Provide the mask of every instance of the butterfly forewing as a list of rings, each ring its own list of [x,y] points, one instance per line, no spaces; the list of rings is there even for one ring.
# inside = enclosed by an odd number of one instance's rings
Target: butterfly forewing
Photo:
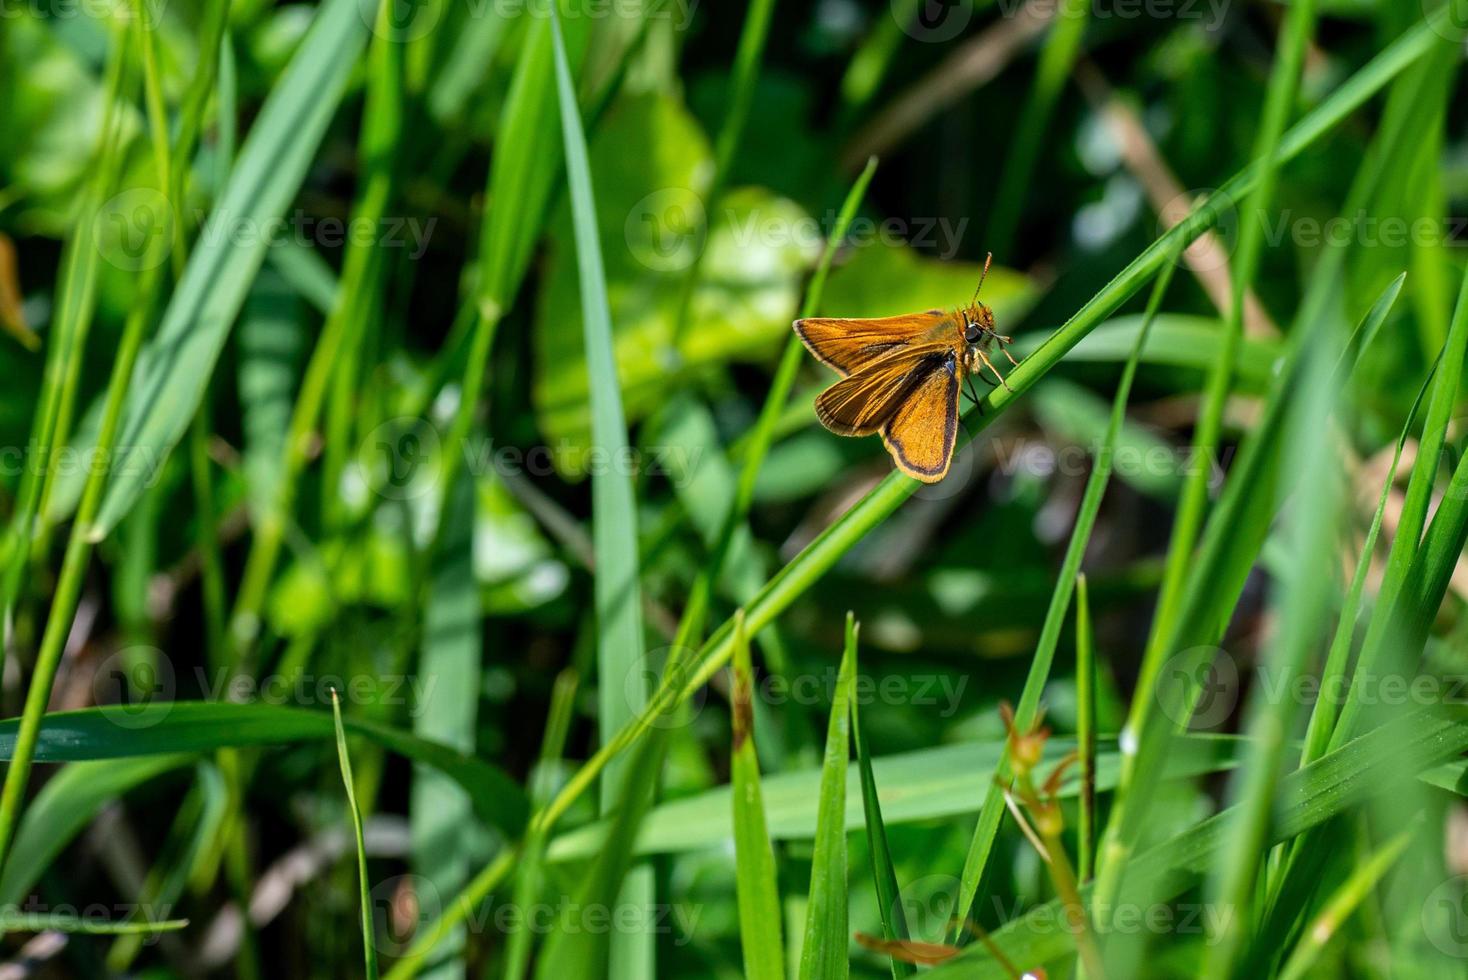
[[[948,333],[956,331],[956,326],[950,325],[951,314],[936,309],[921,313],[868,319],[811,318],[795,321],[794,328],[806,346],[819,360],[845,376],[856,374],[866,367],[899,353],[910,352],[913,347],[927,345]]]

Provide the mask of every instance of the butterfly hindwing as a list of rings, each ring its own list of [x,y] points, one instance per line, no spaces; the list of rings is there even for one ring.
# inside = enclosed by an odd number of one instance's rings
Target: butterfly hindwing
[[[850,376],[873,364],[896,354],[909,352],[913,347],[930,345],[934,336],[942,336],[941,328],[952,315],[936,309],[921,313],[881,318],[854,319],[832,318],[811,318],[795,321],[794,328],[807,348],[823,363],[845,376]]]
[[[941,364],[928,370],[889,416],[881,429],[883,440],[898,467],[910,476],[925,482],[937,482],[947,474],[955,445],[959,408],[959,374],[952,351]]]

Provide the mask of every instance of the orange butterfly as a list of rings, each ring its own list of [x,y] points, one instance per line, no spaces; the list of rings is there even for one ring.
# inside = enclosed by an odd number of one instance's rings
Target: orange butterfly
[[[1012,390],[987,355],[996,340],[1012,364],[1018,364],[1004,347],[1012,338],[997,334],[991,308],[977,301],[978,290],[966,308],[946,312],[936,309],[921,313],[869,319],[811,318],[794,321],[794,329],[811,354],[844,377],[816,398],[816,413],[823,426],[840,435],[861,436],[879,433],[899,470],[929,484],[941,480],[949,470],[955,443],[959,409],[959,383],[973,373],[993,386],[981,372],[986,367],[1007,390]],[[992,255],[986,261],[978,287],[982,288]]]

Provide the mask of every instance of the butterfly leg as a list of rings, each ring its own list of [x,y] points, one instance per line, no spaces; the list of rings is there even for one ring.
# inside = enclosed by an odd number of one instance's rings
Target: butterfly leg
[[[981,415],[984,415],[984,407],[975,390],[972,384],[972,375],[965,375],[965,383],[967,387],[969,396]]]
[[[1013,394],[1013,390],[1003,376],[997,369],[987,355],[981,350],[977,350],[978,356],[981,360],[998,379],[1005,389]]]

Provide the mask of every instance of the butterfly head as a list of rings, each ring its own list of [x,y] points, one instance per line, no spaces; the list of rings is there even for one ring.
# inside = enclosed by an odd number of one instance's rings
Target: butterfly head
[[[990,308],[980,303],[974,303],[961,311],[962,329],[962,338],[964,346],[963,361],[964,367],[970,372],[978,371],[982,363],[981,353],[988,353],[997,338],[994,316]]]

